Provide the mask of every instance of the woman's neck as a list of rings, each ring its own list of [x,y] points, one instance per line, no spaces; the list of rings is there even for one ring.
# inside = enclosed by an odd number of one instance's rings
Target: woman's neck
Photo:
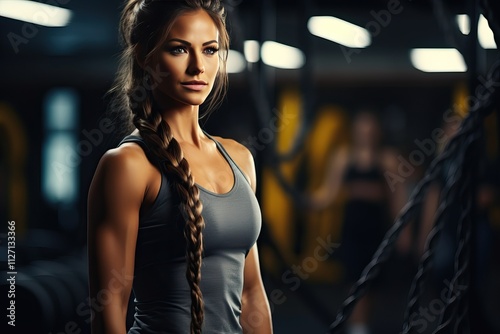
[[[180,143],[185,142],[199,147],[204,133],[199,125],[199,106],[184,106],[181,108],[163,110],[162,115],[163,120],[167,122],[172,132],[173,137]]]
[[[164,121],[166,121],[171,129],[172,135],[179,143],[185,142],[199,147],[200,145],[201,139],[204,135],[199,124],[199,105],[191,105],[182,103],[157,92],[153,90],[153,96],[154,106],[160,113]]]

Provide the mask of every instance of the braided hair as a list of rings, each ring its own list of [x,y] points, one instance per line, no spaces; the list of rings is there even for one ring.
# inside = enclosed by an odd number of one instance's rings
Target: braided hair
[[[184,235],[186,240],[186,276],[191,292],[191,333],[200,334],[204,317],[202,293],[200,287],[204,220],[202,214],[202,204],[199,197],[199,190],[195,184],[190,167],[177,140],[173,137],[172,132],[167,122],[163,120],[161,114],[153,102],[152,86],[150,80],[155,70],[144,66],[159,49],[173,25],[176,18],[185,13],[199,10],[203,10],[211,17],[219,31],[220,65],[211,93],[205,102],[207,112],[213,110],[221,103],[227,88],[227,75],[225,68],[229,46],[229,39],[225,24],[225,11],[219,0],[128,0],[125,4],[120,23],[120,32],[124,48],[116,80],[111,92],[115,97],[114,106],[128,112],[128,123],[137,129],[150,148],[155,159],[161,162],[159,168],[168,175],[181,200],[181,210],[185,219]]]

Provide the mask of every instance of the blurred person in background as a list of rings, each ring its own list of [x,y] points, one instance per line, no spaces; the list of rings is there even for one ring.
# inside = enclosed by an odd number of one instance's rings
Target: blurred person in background
[[[225,69],[229,40],[225,25],[224,9],[218,0],[189,0],[181,1],[129,0],[125,4],[121,20],[121,32],[125,47],[115,86],[112,91],[116,97],[115,105],[121,112],[130,116],[131,134],[123,139],[119,147],[106,152],[99,162],[88,194],[88,234],[90,293],[92,300],[99,300],[104,292],[107,297],[92,318],[92,333],[125,333],[127,308],[132,289],[135,296],[135,313],[133,325],[127,333],[273,333],[269,305],[261,279],[256,242],[261,226],[261,213],[255,196],[256,180],[253,159],[249,151],[233,140],[209,136],[199,125],[200,105],[206,103],[208,111],[216,107],[224,95],[227,78]]]
[[[314,209],[319,210],[324,208],[337,199],[341,192],[345,192],[345,201],[341,239],[341,243],[338,254],[344,266],[347,281],[351,284],[358,280],[365,266],[369,263],[391,222],[396,216],[407,200],[406,190],[399,182],[391,189],[386,178],[386,172],[397,173],[397,160],[394,150],[381,147],[381,128],[376,115],[368,109],[363,109],[352,118],[351,143],[332,153],[324,181],[320,187],[313,192],[309,200],[309,206]],[[369,324],[373,301],[373,295],[369,293],[358,302],[349,320],[348,329],[348,334],[363,334],[370,333]],[[402,253],[408,252],[410,247],[409,229],[406,228],[398,241],[398,250]]]

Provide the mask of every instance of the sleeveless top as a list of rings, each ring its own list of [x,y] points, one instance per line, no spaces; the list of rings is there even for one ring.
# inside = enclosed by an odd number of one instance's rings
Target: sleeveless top
[[[203,205],[202,213],[206,225],[203,231],[204,247],[200,283],[204,301],[204,314],[203,333],[243,333],[240,323],[241,305],[245,259],[251,247],[255,244],[261,228],[261,212],[255,196],[245,176],[219,142],[210,137],[216,144],[219,151],[230,165],[234,178],[234,184],[231,190],[224,194],[217,194],[197,185],[200,191],[200,199]],[[157,334],[161,333],[182,334],[189,333],[191,317],[190,309],[191,305],[190,288],[186,278],[186,268],[184,228],[185,223],[179,208],[180,201],[167,176],[161,172],[161,185],[156,199],[150,208],[139,212],[139,227],[136,246],[133,291],[135,298],[135,309],[134,322],[128,334]],[[126,136],[120,144],[133,141],[141,146],[150,160],[155,161],[143,139],[136,136]]]
[[[344,175],[344,182],[363,181],[372,182],[379,182],[384,183],[385,181],[384,175],[382,170],[377,166],[373,166],[366,170],[362,170],[353,164],[349,164]]]
[[[359,279],[365,267],[370,261],[374,253],[383,239],[385,232],[390,225],[390,219],[388,207],[388,196],[385,190],[387,187],[382,169],[376,165],[366,169],[361,169],[353,163],[348,165],[343,178],[344,184],[348,187],[358,182],[375,185],[380,185],[380,189],[385,192],[381,195],[380,200],[369,200],[364,198],[352,197],[348,197],[344,205],[342,233],[341,238],[342,242],[338,254],[342,261],[344,266],[347,280],[353,282]]]

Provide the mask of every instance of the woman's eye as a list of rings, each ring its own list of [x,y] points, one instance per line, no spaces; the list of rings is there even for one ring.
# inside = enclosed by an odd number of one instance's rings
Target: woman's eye
[[[178,47],[174,47],[170,48],[170,52],[175,55],[180,54],[186,53],[187,52],[185,48],[180,46]]]
[[[214,47],[210,47],[206,49],[205,48],[205,53],[210,54],[208,55],[213,55],[218,52],[218,49]]]

